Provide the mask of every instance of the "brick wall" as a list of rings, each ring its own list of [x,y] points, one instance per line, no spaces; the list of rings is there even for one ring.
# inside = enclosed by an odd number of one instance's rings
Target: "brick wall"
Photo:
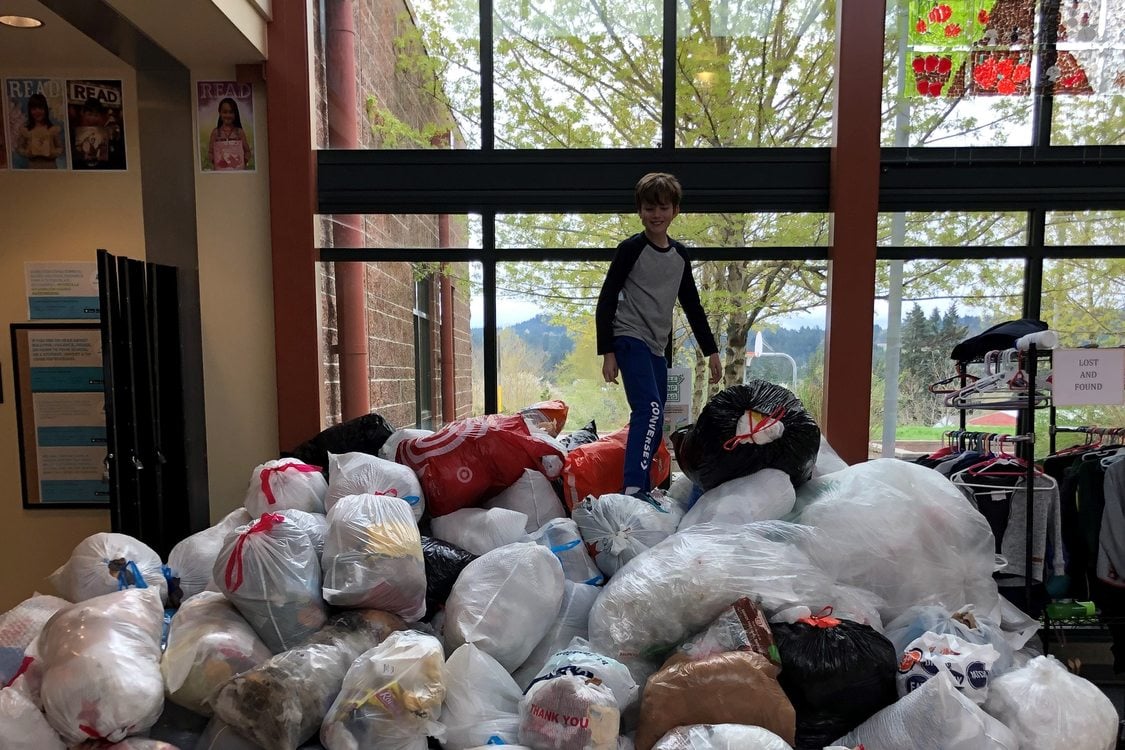
[[[414,425],[416,416],[416,398],[414,332],[414,268],[408,263],[366,263],[365,267],[366,311],[369,346],[369,375],[371,407],[397,427]],[[398,119],[416,128],[449,119],[420,88],[397,71],[394,42],[403,23],[410,23],[404,0],[355,0],[358,123],[361,148],[379,148],[384,146],[371,128],[372,112],[380,107],[390,110]],[[320,273],[323,393],[322,403],[326,425],[340,420],[340,400],[334,277],[332,264],[323,264]],[[438,243],[436,215],[365,215],[363,223],[366,247],[436,247]],[[455,376],[458,419],[471,413],[471,341],[469,333],[469,289],[455,286]],[[319,147],[327,144],[327,93],[325,89],[325,63],[318,3],[313,4],[315,136]],[[437,277],[433,281],[429,314],[431,330],[432,412],[438,425],[441,415],[440,312]],[[318,227],[320,246],[332,246],[330,224],[324,218]],[[464,243],[464,229],[453,232],[452,245]]]

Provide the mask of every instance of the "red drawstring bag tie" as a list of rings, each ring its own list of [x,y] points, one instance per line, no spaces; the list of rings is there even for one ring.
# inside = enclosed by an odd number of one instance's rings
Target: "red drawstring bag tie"
[[[269,481],[270,476],[274,473],[283,472],[287,470],[294,470],[303,473],[316,473],[321,471],[319,467],[314,466],[302,463],[289,463],[275,467],[262,469],[260,475],[261,489],[267,500],[268,505],[276,505],[276,499]]]
[[[800,618],[796,621],[805,624],[824,629],[840,626],[841,620],[831,616],[833,612],[833,607],[827,605],[818,613],[805,618]]]
[[[785,416],[786,410],[784,406],[780,406],[756,424],[753,424],[753,418],[749,419],[751,426],[749,432],[735,435],[726,441],[723,446],[725,450],[731,451],[740,445],[747,442],[754,442],[755,435],[776,424]]]
[[[226,567],[225,576],[225,581],[228,591],[232,592],[237,591],[244,582],[243,567],[243,548],[249,535],[258,532],[269,532],[277,525],[287,520],[283,515],[276,513],[266,513],[251,525],[248,530],[242,533],[236,542]]]

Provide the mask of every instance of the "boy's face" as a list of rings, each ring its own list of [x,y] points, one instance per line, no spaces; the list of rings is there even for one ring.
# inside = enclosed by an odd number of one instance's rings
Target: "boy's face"
[[[667,202],[656,202],[642,201],[639,213],[643,226],[648,232],[660,235],[666,233],[671,223],[679,215],[679,207]]]

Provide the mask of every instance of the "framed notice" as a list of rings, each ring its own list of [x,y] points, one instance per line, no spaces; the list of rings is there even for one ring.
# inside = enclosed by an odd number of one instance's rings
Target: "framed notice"
[[[49,324],[22,323],[11,325],[15,393],[24,507],[29,509],[58,508],[107,507],[109,502],[109,485],[106,474],[107,444],[103,371],[100,328],[98,324]]]

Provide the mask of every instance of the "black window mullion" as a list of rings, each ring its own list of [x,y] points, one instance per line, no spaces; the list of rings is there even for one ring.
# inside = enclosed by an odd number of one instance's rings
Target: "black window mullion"
[[[496,299],[497,263],[495,255],[496,234],[494,213],[487,213],[482,216],[482,234],[483,254],[482,263],[483,323],[483,355],[484,409],[486,414],[498,413],[498,377],[496,307]]]
[[[495,148],[494,73],[494,0],[479,0],[479,28],[481,104],[481,151],[490,151]]]
[[[1060,16],[1060,0],[1040,0],[1038,21],[1041,42],[1038,73],[1033,93],[1032,143],[1036,147],[1045,147],[1050,145],[1053,113],[1054,91],[1054,82],[1048,76],[1048,70],[1057,63],[1058,56],[1057,45]]]
[[[661,148],[671,150],[675,148],[676,99],[677,14],[677,0],[663,0],[662,90]]]
[[[1045,243],[1046,211],[1037,209],[1028,212],[1028,254],[1025,261],[1023,311],[1023,318],[1039,319],[1042,308],[1043,271],[1043,254]]]

